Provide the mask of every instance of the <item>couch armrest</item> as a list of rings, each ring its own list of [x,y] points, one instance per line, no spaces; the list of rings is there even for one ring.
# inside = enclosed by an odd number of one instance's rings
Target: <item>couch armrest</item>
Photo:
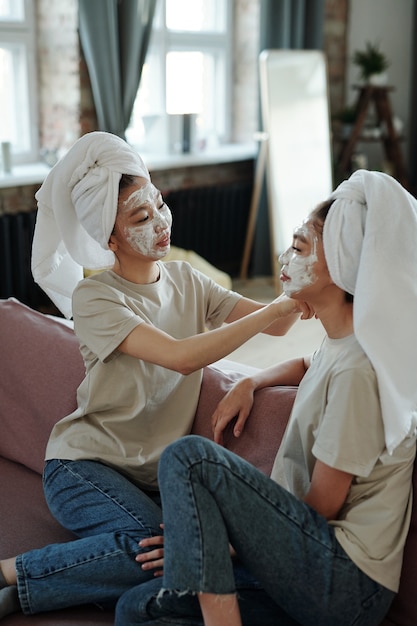
[[[250,462],[267,475],[270,475],[275,457],[283,436],[292,407],[296,392],[296,387],[267,387],[256,392],[253,407],[246,423],[244,431],[239,438],[234,437],[232,430],[233,422],[227,428],[225,434],[225,447],[229,449]],[[212,439],[211,417],[218,403],[236,380],[243,376],[241,372],[224,371],[214,366],[209,366],[204,369],[203,380],[192,433],[204,436]]]

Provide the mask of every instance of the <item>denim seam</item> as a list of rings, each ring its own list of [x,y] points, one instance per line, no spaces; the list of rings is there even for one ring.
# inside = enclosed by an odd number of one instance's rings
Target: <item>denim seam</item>
[[[113,496],[108,493],[102,489],[99,485],[88,479],[77,471],[74,471],[71,467],[61,460],[59,460],[60,466],[73,476],[78,480],[93,487],[96,491],[100,493],[109,500],[113,502],[138,524],[143,528],[147,527],[143,522],[143,520],[139,519],[132,514],[123,504]]]

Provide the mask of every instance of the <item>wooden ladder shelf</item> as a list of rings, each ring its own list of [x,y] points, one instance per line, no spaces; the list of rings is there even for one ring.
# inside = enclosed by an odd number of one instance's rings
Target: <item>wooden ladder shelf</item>
[[[393,87],[367,85],[354,88],[359,90],[359,95],[356,107],[356,114],[355,123],[352,129],[350,136],[344,140],[337,163],[339,170],[343,173],[349,172],[351,159],[355,146],[358,141],[374,141],[376,140],[361,136],[364,124],[371,102],[374,102],[378,125],[383,129],[381,136],[378,140],[382,142],[384,146],[386,157],[393,169],[392,175],[405,187],[407,187],[407,177],[400,144],[400,138],[395,130],[389,96],[389,91],[393,91]]]

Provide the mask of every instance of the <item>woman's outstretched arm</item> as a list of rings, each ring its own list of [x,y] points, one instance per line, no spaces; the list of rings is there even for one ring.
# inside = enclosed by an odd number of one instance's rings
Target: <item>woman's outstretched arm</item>
[[[182,339],[175,339],[166,333],[147,323],[142,323],[134,328],[118,348],[122,352],[132,356],[179,372],[186,375],[195,371],[226,356],[249,339],[274,323],[277,319],[301,312],[302,308],[298,301],[287,299],[276,299],[271,303],[233,322],[211,331],[195,335]]]

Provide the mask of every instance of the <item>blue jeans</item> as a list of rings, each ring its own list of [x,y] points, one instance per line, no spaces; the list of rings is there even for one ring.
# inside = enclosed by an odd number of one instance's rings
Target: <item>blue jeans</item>
[[[134,559],[140,551],[138,543],[142,538],[162,534],[159,526],[162,521],[159,493],[144,492],[115,470],[96,461],[73,461],[53,460],[47,462],[44,471],[44,492],[51,512],[64,527],[74,532],[78,539],[65,543],[51,545],[19,555],[16,564],[19,599],[24,613],[29,614],[89,603],[112,606],[127,589],[153,577],[152,571],[145,573]]]
[[[197,596],[192,594],[179,595],[166,592],[162,597],[158,597],[162,587],[162,580],[158,578],[144,583],[124,593],[117,603],[116,612],[115,626],[203,626],[203,621]],[[298,626],[272,599],[261,587],[259,583],[239,564],[235,562],[234,569],[235,582],[242,619],[242,626]]]
[[[395,594],[371,579],[354,564],[337,541],[333,528],[322,516],[243,460],[216,444],[197,436],[188,436],[168,446],[160,460],[159,475],[165,527],[164,590],[157,599],[151,592],[151,583],[144,584],[122,597],[118,603],[116,625],[153,624],[202,624],[198,621],[186,621],[185,605],[195,606],[195,593],[201,591],[222,594],[234,593],[236,589],[235,572],[229,550],[230,541],[247,571],[259,582],[261,589],[253,593],[254,603],[265,591],[273,602],[269,603],[261,620],[250,621],[252,612],[242,597],[241,610],[244,625],[267,624],[315,626],[375,626],[381,623]],[[123,622],[123,614],[128,615],[130,610],[130,621]],[[190,594],[183,597],[177,592]]]

